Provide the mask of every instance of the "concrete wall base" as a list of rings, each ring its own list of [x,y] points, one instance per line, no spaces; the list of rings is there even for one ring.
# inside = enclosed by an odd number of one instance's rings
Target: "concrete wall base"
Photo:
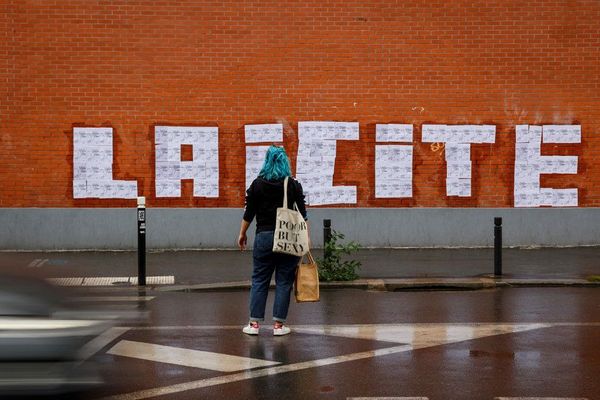
[[[346,235],[346,239],[356,241],[365,247],[493,247],[493,217],[503,217],[503,246],[584,246],[600,244],[600,208],[565,208],[561,209],[543,208],[535,209],[491,208],[315,208],[309,210],[313,247],[322,247],[322,221],[326,218],[331,219],[333,228]],[[0,208],[0,250],[76,250],[80,249],[131,250],[137,247],[136,209],[110,208]],[[184,249],[235,248],[243,209],[230,208],[149,208],[147,212],[147,248],[152,249]],[[249,236],[250,246],[253,238],[254,223]]]

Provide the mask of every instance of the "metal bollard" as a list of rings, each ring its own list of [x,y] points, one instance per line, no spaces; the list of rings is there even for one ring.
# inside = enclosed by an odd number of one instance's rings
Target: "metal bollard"
[[[502,217],[495,217],[494,220],[494,276],[502,276]]]
[[[137,198],[138,202],[137,207],[137,216],[138,238],[138,286],[146,286],[146,216],[145,197],[142,196]]]
[[[330,253],[326,250],[327,244],[331,239],[331,232],[332,234],[331,225],[331,220],[329,219],[324,219],[323,222],[323,243],[324,255],[324,259],[328,259]]]

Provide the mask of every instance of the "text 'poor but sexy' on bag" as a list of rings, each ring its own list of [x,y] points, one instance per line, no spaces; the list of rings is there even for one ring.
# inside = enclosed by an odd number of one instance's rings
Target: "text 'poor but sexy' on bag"
[[[308,241],[308,228],[303,216],[299,211],[296,203],[294,201],[294,210],[287,207],[287,198],[288,176],[284,181],[284,191],[283,206],[277,209],[276,220],[276,227],[275,231],[272,251],[275,252],[288,254],[301,257],[309,251]]]

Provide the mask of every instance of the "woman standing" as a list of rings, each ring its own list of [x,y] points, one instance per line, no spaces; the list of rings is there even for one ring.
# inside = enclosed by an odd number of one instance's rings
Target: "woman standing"
[[[247,241],[246,231],[252,221],[256,216],[256,233],[253,250],[253,265],[252,284],[250,296],[250,319],[248,325],[243,328],[243,332],[250,335],[258,335],[260,322],[264,321],[266,302],[271,278],[274,271],[276,285],[273,312],[273,335],[278,336],[290,334],[290,328],[284,324],[287,317],[290,299],[290,295],[300,257],[272,252],[277,208],[282,206],[283,200],[284,179],[291,176],[290,162],[283,147],[271,146],[267,151],[265,160],[259,175],[252,183],[246,193],[246,204],[238,239],[239,248],[244,251]],[[292,209],[295,202],[305,221],[307,218],[303,190],[299,182],[290,178],[288,182],[288,207]]]

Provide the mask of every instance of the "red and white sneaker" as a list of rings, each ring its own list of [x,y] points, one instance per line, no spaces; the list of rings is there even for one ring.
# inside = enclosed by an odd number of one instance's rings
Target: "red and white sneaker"
[[[251,322],[243,328],[243,333],[250,335],[258,335],[259,333],[259,326],[258,322],[254,322]]]
[[[273,329],[273,335],[276,336],[281,336],[286,335],[291,333],[291,329],[285,325],[281,324],[282,325],[276,324]]]

